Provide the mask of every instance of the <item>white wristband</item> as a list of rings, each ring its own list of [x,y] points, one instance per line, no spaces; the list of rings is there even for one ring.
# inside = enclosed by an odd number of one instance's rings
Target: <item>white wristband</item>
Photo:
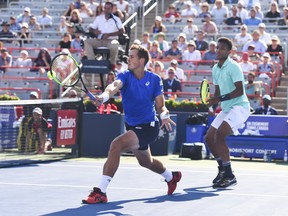
[[[103,98],[103,102],[101,103],[104,103],[108,101],[109,99],[109,94],[107,92],[103,92],[100,96]]]
[[[167,111],[163,111],[160,115],[161,120],[167,119],[171,117],[170,116],[168,112]]]

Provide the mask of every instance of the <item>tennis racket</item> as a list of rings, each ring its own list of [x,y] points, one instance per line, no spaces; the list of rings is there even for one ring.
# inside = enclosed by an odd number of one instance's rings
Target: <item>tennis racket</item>
[[[200,94],[201,102],[204,104],[208,104],[208,100],[210,99],[210,89],[208,80],[204,79],[201,83],[200,90]],[[211,105],[209,108],[209,111],[213,112],[213,109]]]
[[[88,90],[83,81],[81,71],[82,63],[79,65],[77,61],[69,54],[62,53],[57,55],[53,58],[50,66],[50,70],[47,74],[49,78],[52,78],[55,82],[64,87],[71,88],[71,87],[79,89],[86,93],[90,99],[90,100],[95,101],[96,99],[94,95]],[[75,85],[79,82],[79,79],[82,84],[83,89]]]

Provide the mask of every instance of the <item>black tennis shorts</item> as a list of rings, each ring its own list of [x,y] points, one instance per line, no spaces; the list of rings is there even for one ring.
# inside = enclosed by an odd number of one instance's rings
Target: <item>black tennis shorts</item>
[[[129,130],[130,130],[134,131],[137,136],[139,140],[139,146],[140,144],[139,150],[147,150],[150,143],[152,143],[158,137],[159,131],[159,122],[157,121],[146,124],[142,124],[134,126],[129,126],[126,122],[125,124],[127,132]]]

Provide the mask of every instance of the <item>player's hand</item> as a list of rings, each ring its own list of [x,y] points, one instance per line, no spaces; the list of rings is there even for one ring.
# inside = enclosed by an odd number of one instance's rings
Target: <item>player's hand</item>
[[[168,131],[172,131],[172,126],[171,125],[172,123],[175,127],[176,125],[176,123],[172,120],[169,118],[165,118],[167,119],[162,119],[162,123],[160,127],[161,128],[163,128],[165,126],[167,130]]]
[[[209,104],[207,104],[209,107],[215,104],[218,104],[220,100],[218,97],[212,97],[208,99],[207,102]]]
[[[103,97],[99,95],[97,97],[96,95],[96,100],[94,101],[93,102],[96,107],[100,106],[103,102]]]

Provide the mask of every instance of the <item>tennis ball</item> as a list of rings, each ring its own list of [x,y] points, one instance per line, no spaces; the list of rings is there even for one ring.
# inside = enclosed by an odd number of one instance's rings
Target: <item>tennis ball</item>
[[[56,77],[56,74],[53,70],[52,73],[49,71],[47,73],[47,77],[50,79],[54,79],[52,78]]]

